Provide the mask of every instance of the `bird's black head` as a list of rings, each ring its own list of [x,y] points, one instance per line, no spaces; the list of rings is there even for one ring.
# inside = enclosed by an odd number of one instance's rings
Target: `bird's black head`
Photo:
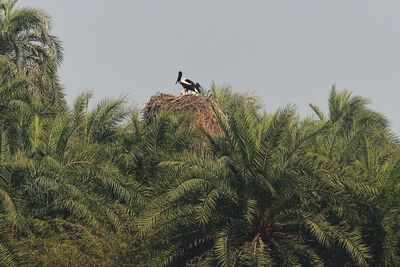
[[[182,76],[182,72],[180,71],[179,70],[178,77],[175,84],[177,84],[180,80]]]

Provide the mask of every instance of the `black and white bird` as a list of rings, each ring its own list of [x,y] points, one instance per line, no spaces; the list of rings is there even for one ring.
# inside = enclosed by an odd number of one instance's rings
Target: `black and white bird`
[[[183,73],[180,71],[179,70],[178,77],[175,84],[180,83],[184,89],[183,95],[184,94],[188,94],[189,92],[199,94],[201,94],[201,87],[199,83],[195,83],[189,79],[182,77]]]

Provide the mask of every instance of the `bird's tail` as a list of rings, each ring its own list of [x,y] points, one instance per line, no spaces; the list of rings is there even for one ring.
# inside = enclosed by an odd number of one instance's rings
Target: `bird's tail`
[[[203,89],[201,85],[198,83],[195,84],[195,89],[196,93],[201,94],[202,94]]]

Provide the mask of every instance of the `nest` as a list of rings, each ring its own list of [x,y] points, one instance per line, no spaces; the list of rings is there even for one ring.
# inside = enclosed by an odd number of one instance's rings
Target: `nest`
[[[174,95],[161,93],[158,93],[151,98],[142,111],[143,117],[146,123],[151,123],[160,111],[165,110],[169,110],[175,112],[181,112],[190,113],[194,115],[192,126],[194,128],[202,127],[205,130],[210,134],[215,135],[220,135],[221,130],[219,121],[221,117],[226,117],[216,104],[210,98],[200,95],[183,95],[178,97]]]

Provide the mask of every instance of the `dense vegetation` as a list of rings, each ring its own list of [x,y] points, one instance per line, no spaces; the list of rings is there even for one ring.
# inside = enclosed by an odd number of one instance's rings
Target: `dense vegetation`
[[[380,114],[368,108],[366,99],[332,89],[329,99],[329,110],[325,115],[317,106],[311,105],[314,116],[302,119],[290,105],[273,113],[262,112],[258,100],[250,96],[236,93],[228,88],[211,88],[211,96],[227,116],[219,121],[223,134],[211,135],[204,130],[190,128],[191,116],[182,114],[163,112],[150,124],[142,123],[139,111],[126,106],[124,99],[105,100],[92,109],[88,109],[91,93],[81,93],[71,107],[67,106],[57,74],[57,69],[62,60],[62,48],[57,38],[51,35],[49,17],[41,10],[15,7],[16,0],[0,1],[0,266],[273,266],[346,266],[400,266],[400,149],[399,142],[390,131],[387,120]]]

